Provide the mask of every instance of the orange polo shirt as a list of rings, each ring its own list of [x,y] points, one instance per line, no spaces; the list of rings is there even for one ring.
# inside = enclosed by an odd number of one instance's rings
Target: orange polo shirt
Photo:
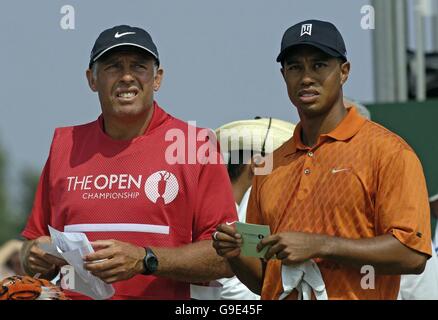
[[[431,256],[430,216],[426,184],[421,164],[414,152],[404,140],[381,126],[360,116],[355,108],[349,108],[346,116],[332,132],[320,136],[316,145],[310,148],[304,145],[301,139],[301,124],[297,125],[292,138],[274,152],[274,169],[270,175],[255,177],[248,207],[246,222],[269,225],[272,234],[289,231],[308,232],[352,239],[371,238],[380,235],[391,234],[406,246]],[[357,269],[328,260],[316,259],[324,280],[329,299],[396,299],[399,289],[400,275],[375,275],[375,289],[362,289],[361,280],[365,275]],[[277,299],[283,290],[281,278],[281,264],[279,260],[270,260],[267,265],[262,291],[262,299]]]

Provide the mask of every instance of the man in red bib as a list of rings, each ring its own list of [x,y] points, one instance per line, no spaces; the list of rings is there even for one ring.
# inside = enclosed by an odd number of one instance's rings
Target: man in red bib
[[[220,158],[216,143],[210,142],[204,129],[196,128],[167,114],[154,100],[154,92],[159,90],[163,75],[157,49],[149,34],[142,29],[123,25],[106,30],[100,34],[92,50],[89,67],[86,73],[90,88],[98,93],[102,112],[97,120],[87,124],[56,129],[48,158],[40,179],[32,211],[23,234],[28,240],[22,252],[24,266],[28,274],[38,273],[51,280],[65,262],[47,254],[38,247],[39,243],[50,241],[48,226],[67,232],[85,232],[96,252],[85,257],[85,267],[96,276],[115,287],[114,299],[189,299],[189,282],[202,282],[233,275],[226,261],[216,255],[211,243],[211,235],[218,224],[238,220],[226,168],[216,160]],[[71,298],[85,298],[77,294],[70,293]]]

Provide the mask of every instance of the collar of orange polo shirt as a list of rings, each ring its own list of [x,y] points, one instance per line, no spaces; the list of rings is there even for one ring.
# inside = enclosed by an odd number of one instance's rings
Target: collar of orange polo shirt
[[[302,141],[301,135],[302,127],[301,122],[297,125],[294,131],[292,141],[288,144],[284,154],[286,157],[297,152],[297,150],[302,150],[306,151],[316,149],[321,145],[330,139],[340,141],[344,141],[349,139],[353,137],[361,128],[367,120],[359,114],[355,107],[350,107],[346,116],[341,121],[335,129],[328,133],[320,135],[317,142],[314,146],[310,147],[305,145]]]

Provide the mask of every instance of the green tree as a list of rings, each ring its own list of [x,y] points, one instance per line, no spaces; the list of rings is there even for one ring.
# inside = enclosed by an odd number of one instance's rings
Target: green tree
[[[21,190],[22,198],[20,205],[19,204],[20,211],[14,223],[14,229],[19,233],[22,231],[24,227],[33,205],[34,198],[38,183],[39,179],[39,173],[34,169],[28,167],[23,170],[21,174]]]
[[[7,158],[4,149],[0,147],[0,246],[5,242],[13,238],[19,238],[20,234],[24,227],[28,216],[32,208],[34,196],[37,186],[39,177],[39,173],[33,169],[29,168],[24,169],[21,173],[21,200],[17,205],[12,206],[7,193],[7,183],[6,179],[7,165]],[[17,208],[13,211],[11,207]]]
[[[9,220],[10,215],[8,201],[6,183],[6,163],[7,165],[6,155],[3,149],[0,146],[0,245],[11,237],[10,222],[10,218]]]

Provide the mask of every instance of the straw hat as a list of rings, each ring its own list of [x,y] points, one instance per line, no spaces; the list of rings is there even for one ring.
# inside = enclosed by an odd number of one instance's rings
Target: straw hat
[[[240,120],[225,124],[215,130],[216,135],[221,147],[221,151],[228,152],[238,150],[252,150],[261,152],[264,146],[265,153],[271,153],[292,137],[295,125],[289,122],[273,118],[258,118],[251,120]]]

